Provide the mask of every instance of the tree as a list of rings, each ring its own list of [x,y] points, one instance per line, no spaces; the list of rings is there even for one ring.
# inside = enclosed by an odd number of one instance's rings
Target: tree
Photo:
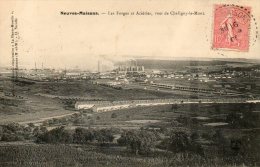
[[[1,140],[4,141],[8,142],[13,141],[17,141],[17,139],[15,135],[16,134],[7,133],[3,133]]]
[[[199,139],[200,136],[199,136],[198,132],[193,132],[190,137],[192,141],[197,141],[195,140]]]
[[[61,126],[63,127],[60,127],[53,129],[38,136],[36,141],[38,142],[53,143],[72,143],[73,139],[71,134],[66,130],[65,131],[65,127]]]
[[[36,126],[32,123],[29,123],[28,126],[34,128]]]
[[[89,129],[85,131],[85,140],[91,142],[94,140],[95,140],[95,132],[91,129]]]
[[[82,115],[76,115],[76,117],[74,117],[74,119],[73,123],[76,124],[85,124],[86,122],[86,120],[84,116]],[[92,117],[87,118],[89,119]]]
[[[214,106],[215,112],[219,113],[220,111],[220,106],[221,105],[217,104],[212,105]]]
[[[241,114],[233,112],[227,115],[226,120],[230,125],[231,127],[235,128],[239,127],[248,128],[254,128],[259,127],[260,124],[259,117],[258,115],[250,111],[248,111],[241,113]]]
[[[112,135],[111,131],[110,131],[107,129],[102,129],[98,131],[95,131],[94,134],[95,138],[99,143],[103,143],[101,144],[108,142],[112,142],[114,140],[114,136]]]
[[[31,130],[33,130],[29,127],[25,127],[16,123],[9,123],[11,124],[3,125],[1,127],[1,134],[0,136],[2,141],[21,141],[25,139],[25,138],[28,139],[31,137]]]
[[[166,149],[173,152],[178,153],[189,152],[193,152],[202,156],[204,156],[204,151],[201,145],[195,140],[199,138],[199,134],[196,132],[195,132],[189,136],[188,133],[187,133],[183,131],[173,131],[171,132],[170,133],[170,137],[163,140],[162,141],[159,146],[163,149]]]
[[[173,112],[176,112],[178,108],[178,105],[176,104],[172,104],[171,109]]]
[[[245,128],[255,128],[260,126],[260,122],[258,113],[255,113],[251,111],[247,111],[243,113],[241,120],[241,126]]]
[[[229,113],[226,118],[226,122],[227,122],[231,125],[229,126],[235,127],[239,127],[241,124],[241,119],[240,115],[234,112],[230,113]]]
[[[107,129],[96,130],[80,128],[76,128],[74,133],[73,136],[73,142],[76,143],[80,144],[84,144],[88,142],[91,142],[95,140],[102,144],[112,142],[114,139],[114,137],[111,131]]]
[[[0,141],[1,139],[1,138],[3,134],[4,130],[2,126],[0,126]]]
[[[73,136],[73,142],[78,144],[82,144],[86,142],[85,135],[85,129],[81,128],[76,128],[74,133]]]
[[[117,141],[119,145],[123,145],[125,146],[133,152],[135,152],[136,155],[140,153],[142,154],[146,153],[147,154],[155,147],[156,137],[154,133],[145,130],[141,130],[139,131],[128,131],[122,134],[118,141]]]
[[[42,126],[34,128],[33,133],[34,136],[37,137],[44,134],[44,133],[48,132],[47,128],[45,126]]]
[[[111,118],[117,118],[117,114],[116,113],[112,113],[111,116]]]
[[[4,126],[5,129],[10,131],[14,133],[16,133],[18,131],[22,131],[24,127],[20,125],[17,123],[11,123]]]
[[[242,146],[242,142],[241,139],[231,139],[230,142],[230,147],[233,152],[234,155],[238,155],[241,150]]]
[[[216,130],[215,134],[213,136],[213,140],[217,145],[218,149],[221,154],[225,155],[226,152],[229,144],[228,145],[228,140],[225,138],[223,133],[222,130],[218,129],[220,130]]]
[[[169,148],[171,151],[176,152],[181,152],[189,150],[189,149],[191,145],[188,134],[184,132],[180,131],[176,131],[178,132],[172,132],[171,136],[170,134]]]

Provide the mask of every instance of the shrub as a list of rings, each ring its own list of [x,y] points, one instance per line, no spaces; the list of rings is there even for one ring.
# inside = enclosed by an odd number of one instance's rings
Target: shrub
[[[160,144],[159,146],[160,148],[169,150],[176,153],[189,152],[193,152],[197,154],[204,155],[204,151],[201,145],[194,140],[199,138],[199,136],[197,133],[197,132],[192,133],[190,137],[189,134],[183,131],[172,131],[169,138],[165,138]]]
[[[0,127],[0,137],[1,137],[4,131],[3,127],[1,125]]]
[[[213,140],[217,145],[219,153],[222,153],[220,154],[225,155],[228,149],[229,142],[228,141],[225,137],[222,131],[223,130],[218,129],[220,130],[216,130],[216,131],[212,138]]]
[[[127,146],[133,153],[134,151],[136,155],[140,153],[142,154],[146,153],[147,154],[151,152],[152,148],[154,148],[155,147],[156,137],[154,134],[154,133],[148,131],[142,130],[138,131],[129,131],[125,133],[123,133],[119,139],[117,141],[119,145]]]
[[[74,133],[73,136],[73,142],[75,143],[82,144],[86,142],[85,137],[85,130],[82,128],[76,128]]]
[[[107,129],[96,130],[80,128],[76,128],[74,133],[73,136],[73,142],[75,143],[82,144],[86,144],[87,142],[91,142],[95,140],[101,144],[111,142],[113,141],[114,137],[111,131]]]
[[[85,144],[85,143],[93,141],[95,138],[94,132],[92,130],[88,130],[83,128],[76,128],[74,133],[73,136],[73,142],[79,144]]]
[[[47,128],[45,126],[42,126],[34,128],[33,133],[34,136],[37,137],[44,134],[45,133],[47,133]]]
[[[228,122],[231,127],[236,127],[240,126],[241,122],[241,116],[237,113],[233,112],[229,114],[228,114],[226,118],[226,122]]]
[[[111,118],[117,118],[117,114],[116,113],[112,113],[111,116]]]
[[[239,113],[233,112],[227,115],[226,120],[229,124],[231,127],[236,128],[255,128],[259,126],[259,116],[256,114],[250,111],[247,111],[243,113]]]
[[[112,135],[111,131],[110,131],[106,129],[102,129],[98,131],[95,131],[94,136],[95,134],[95,139],[100,143],[112,142],[114,140],[114,136]]]
[[[184,125],[189,127],[190,126],[198,126],[198,121],[195,119],[193,119],[187,116],[183,116],[181,115],[175,120],[178,122]]]
[[[199,139],[200,136],[199,136],[198,132],[193,132],[190,137],[192,141],[194,141],[198,139]]]
[[[5,133],[3,133],[1,140],[4,141],[11,142],[12,141],[16,141],[17,138],[16,138],[15,134]]]
[[[66,130],[65,129],[64,127],[59,127],[49,131],[42,134],[37,137],[37,142],[54,143],[72,143],[73,139],[71,134]]]
[[[4,129],[7,130],[8,130],[14,133],[18,131],[24,130],[22,129],[25,128],[17,123],[9,123],[11,124],[4,125]]]
[[[85,118],[81,117],[80,117],[76,119],[72,122],[77,125],[78,124],[85,124],[86,122]]]
[[[176,112],[178,108],[178,105],[176,104],[172,104],[171,109],[173,112]]]
[[[174,152],[180,152],[187,151],[189,148],[191,144],[187,133],[181,131],[177,132],[179,131],[175,132],[173,132],[170,137],[169,149]]]
[[[1,132],[0,137],[1,135],[1,141],[8,141],[6,142],[15,141],[21,141],[25,139],[30,139],[31,137],[32,128],[30,127],[25,127],[16,123],[9,123],[11,124],[3,125],[1,127]]]
[[[182,124],[175,120],[172,120],[171,122],[171,126],[174,127],[181,127],[182,125]]]
[[[242,117],[242,121],[241,125],[242,124],[241,126],[245,128],[256,128],[260,126],[260,122],[259,118],[260,118],[258,114],[251,111],[247,111],[243,113]]]
[[[36,126],[32,123],[29,123],[28,126],[34,128]]]

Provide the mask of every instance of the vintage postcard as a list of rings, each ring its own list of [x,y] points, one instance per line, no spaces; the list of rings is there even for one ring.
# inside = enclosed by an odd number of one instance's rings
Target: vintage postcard
[[[155,167],[202,167],[218,166],[232,167],[260,167],[260,41],[259,37],[260,7],[260,0],[186,0],[97,0],[0,0],[0,167]]]

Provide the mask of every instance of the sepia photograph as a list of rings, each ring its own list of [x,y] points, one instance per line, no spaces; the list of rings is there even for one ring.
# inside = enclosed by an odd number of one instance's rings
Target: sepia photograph
[[[260,7],[260,0],[166,0],[162,1],[156,0],[0,0],[0,167],[260,167],[260,41],[259,37]]]

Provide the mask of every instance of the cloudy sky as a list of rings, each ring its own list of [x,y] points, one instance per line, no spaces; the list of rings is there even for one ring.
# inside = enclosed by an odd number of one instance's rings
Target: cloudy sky
[[[260,44],[259,37],[256,41],[250,48],[248,52],[226,51],[217,51],[211,49],[213,14],[213,5],[223,3],[231,3],[235,1],[210,0],[206,1],[202,0],[174,1],[167,0],[163,1],[155,0],[140,0],[136,1],[126,0],[121,1],[117,0],[81,1],[76,0],[72,1],[59,0],[55,1],[48,0],[30,1],[14,1],[1,0],[0,5],[0,65],[11,65],[11,40],[10,36],[11,32],[11,11],[14,11],[15,15],[18,19],[18,27],[20,35],[19,48],[19,65],[22,67],[34,67],[35,61],[39,66],[43,63],[47,67],[62,68],[66,67],[69,68],[76,67],[87,69],[92,69],[97,68],[97,60],[101,59],[105,62],[109,63],[118,60],[123,60],[132,56],[143,56],[153,58],[169,58],[186,57],[241,58],[259,58]],[[67,16],[60,15],[61,11],[73,12],[84,11],[104,13],[111,12],[130,12],[145,11],[153,13],[156,12],[167,12],[176,11],[187,12],[192,11],[204,12],[206,15],[196,16],[135,16],[110,16],[106,15],[92,16],[77,16],[73,15]],[[251,6],[256,22],[260,22],[260,0],[237,0],[235,4],[242,5]],[[251,41],[255,35],[254,23],[251,27]]]

